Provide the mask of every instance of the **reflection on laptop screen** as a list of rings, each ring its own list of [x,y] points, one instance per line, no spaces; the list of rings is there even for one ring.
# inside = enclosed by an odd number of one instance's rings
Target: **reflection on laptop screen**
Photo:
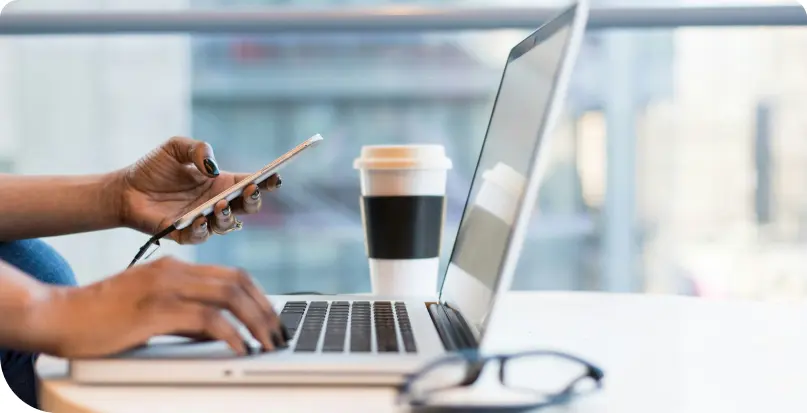
[[[554,23],[549,23],[514,48],[506,65],[470,193],[441,292],[441,300],[449,299],[448,304],[460,310],[469,323],[480,329],[490,309],[494,290],[498,283],[506,246],[528,176],[532,168],[533,156],[538,145],[544,120],[550,101],[557,73],[560,68],[571,32],[572,12],[565,13]]]

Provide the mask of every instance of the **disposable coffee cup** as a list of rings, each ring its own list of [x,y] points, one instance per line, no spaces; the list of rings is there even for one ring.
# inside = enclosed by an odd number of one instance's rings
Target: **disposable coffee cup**
[[[433,295],[437,289],[440,251],[445,216],[447,171],[452,168],[452,161],[446,157],[444,146],[439,145],[374,145],[362,147],[360,157],[354,161],[354,168],[359,170],[361,189],[360,205],[373,294],[379,295],[418,296]]]

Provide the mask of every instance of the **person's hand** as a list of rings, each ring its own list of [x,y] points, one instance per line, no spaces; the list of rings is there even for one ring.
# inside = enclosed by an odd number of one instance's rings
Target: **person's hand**
[[[118,174],[121,218],[123,225],[153,235],[171,225],[177,218],[220,193],[250,175],[220,171],[210,144],[183,137],[174,137]],[[246,187],[242,196],[228,204],[224,199],[216,204],[210,222],[204,217],[197,218],[191,226],[180,231],[175,231],[168,237],[181,244],[196,244],[204,242],[213,231],[225,232],[237,224],[235,214],[243,213],[250,214],[258,212],[261,207],[261,189],[268,192],[280,187],[282,182],[278,175],[273,175],[261,184],[261,188],[253,184]]]
[[[101,357],[144,345],[151,337],[162,335],[179,335],[184,337],[223,340],[239,355],[247,354],[248,349],[236,328],[221,312],[226,309],[237,318],[262,345],[265,351],[287,346],[288,333],[260,288],[243,271],[223,267],[194,265],[168,258],[158,260],[131,268],[115,276],[85,287],[64,290],[42,305],[36,317],[49,323],[41,329],[50,331],[53,355],[69,358]]]

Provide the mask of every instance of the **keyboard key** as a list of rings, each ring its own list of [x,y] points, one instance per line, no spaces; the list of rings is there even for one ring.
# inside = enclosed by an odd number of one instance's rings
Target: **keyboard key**
[[[408,353],[413,353],[417,352],[417,348],[415,344],[414,337],[411,333],[407,334],[402,334],[402,339],[404,346],[405,351]]]
[[[294,350],[296,352],[316,352],[321,332],[325,322],[325,317],[327,310],[327,302],[313,302],[309,306],[300,329],[301,331],[296,343]],[[323,303],[326,305],[323,308]]]
[[[372,351],[372,341],[371,336],[372,332],[371,325],[372,320],[369,302],[354,302],[352,307],[350,337],[350,352],[365,353]]]
[[[296,301],[294,302],[287,302],[284,307],[279,316],[280,320],[287,329],[292,337],[294,337],[308,305],[308,303],[304,301]]]
[[[293,337],[299,325],[301,320],[302,320],[303,314],[299,313],[281,313],[279,317],[282,323],[288,330],[291,336]]]
[[[396,318],[398,323],[398,328],[401,334],[401,341],[404,347],[404,351],[408,353],[417,353],[417,348],[415,342],[414,336],[408,314],[405,304],[401,302],[397,302],[395,305]]]
[[[321,338],[322,342],[321,352],[338,353],[346,350],[358,353],[368,353],[372,351],[374,340],[379,353],[397,353],[403,351],[414,354],[417,350],[414,336],[406,307],[403,302],[375,302],[361,301],[353,302],[341,301],[330,303],[323,301],[308,302],[300,301],[286,303],[280,315],[280,319],[293,336],[298,329],[299,335],[296,340],[294,351],[312,353],[317,351]]]
[[[377,352],[399,352],[396,330],[395,317],[393,310],[392,303],[388,302],[377,302],[373,304],[374,321],[376,332]]]
[[[331,306],[325,331],[325,336],[323,346],[323,352],[343,352],[348,321],[349,307],[346,302],[335,302]]]

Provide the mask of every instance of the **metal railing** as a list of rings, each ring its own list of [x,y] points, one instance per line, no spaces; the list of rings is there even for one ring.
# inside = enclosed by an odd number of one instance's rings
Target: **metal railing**
[[[168,33],[199,33],[214,34],[237,33],[299,33],[390,31],[410,32],[507,29],[534,29],[558,10],[551,8],[504,8],[500,7],[472,8],[391,7],[383,8],[299,10],[290,8],[249,11],[193,11],[127,12],[82,12],[6,13],[0,16],[0,35],[104,34],[119,33],[161,34]],[[622,7],[592,8],[588,29],[610,29],[667,28],[709,26],[807,26],[807,15],[802,7],[795,5],[769,6],[653,7]]]

